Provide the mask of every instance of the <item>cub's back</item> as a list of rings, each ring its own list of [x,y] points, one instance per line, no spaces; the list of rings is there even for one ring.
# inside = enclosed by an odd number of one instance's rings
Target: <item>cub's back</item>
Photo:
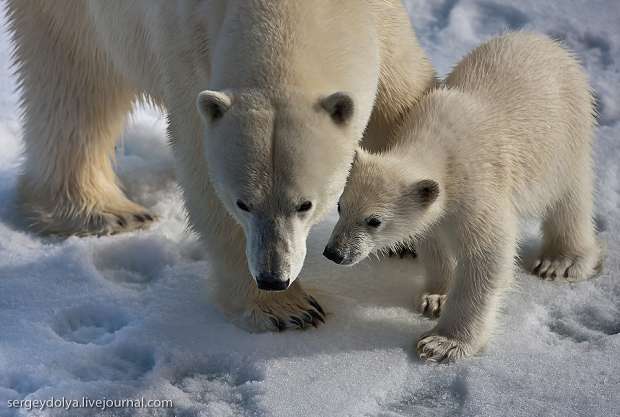
[[[533,105],[547,106],[555,102],[558,107],[574,105],[583,108],[583,103],[591,104],[590,89],[586,75],[573,54],[561,46],[560,43],[540,34],[525,32],[514,32],[494,38],[474,49],[455,66],[444,82],[447,86],[471,92],[477,92],[507,106],[507,111],[526,110]],[[522,105],[518,99],[528,102],[529,106]]]
[[[519,198],[530,199],[533,204],[559,196],[571,182],[560,178],[572,178],[591,166],[591,145],[595,121],[592,96],[586,75],[573,55],[558,43],[543,35],[517,31],[490,40],[468,54],[453,70],[445,81],[447,86],[475,96],[482,100],[491,114],[486,115],[495,125],[490,138],[478,138],[481,142],[494,147],[498,153],[502,152],[501,160],[508,165],[514,194]]]

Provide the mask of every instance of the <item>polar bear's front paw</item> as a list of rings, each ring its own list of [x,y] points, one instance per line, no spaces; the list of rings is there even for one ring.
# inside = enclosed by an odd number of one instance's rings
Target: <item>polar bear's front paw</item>
[[[434,334],[429,334],[422,337],[418,342],[416,348],[417,354],[420,359],[433,362],[452,361],[471,355],[471,347],[466,343],[450,337]]]
[[[257,298],[252,304],[242,315],[239,325],[252,332],[274,331],[279,332],[289,329],[304,329],[317,326],[325,321],[326,314],[323,308],[313,296],[308,294],[298,285],[293,284],[288,290],[276,293],[260,292]]]
[[[440,316],[441,310],[445,305],[447,297],[446,295],[438,294],[424,294],[422,297],[421,303],[419,307],[420,313],[429,318],[437,318]]]
[[[598,273],[600,269],[600,261],[598,253],[594,253],[584,256],[577,255],[573,256],[542,256],[534,262],[532,269],[532,274],[545,280],[554,281],[562,281],[574,282],[589,279]]]

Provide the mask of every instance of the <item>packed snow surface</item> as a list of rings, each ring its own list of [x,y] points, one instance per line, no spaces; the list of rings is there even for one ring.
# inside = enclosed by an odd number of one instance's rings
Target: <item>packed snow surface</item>
[[[0,338],[0,416],[27,415],[99,415],[102,411],[46,409],[34,412],[9,407],[9,400],[142,398],[174,401],[174,409],[120,408],[104,412],[111,415],[244,416],[527,416],[620,416],[620,120],[620,3],[616,0],[521,0],[413,0],[405,2],[420,39],[441,75],[478,43],[505,30],[527,29],[541,31],[565,41],[582,59],[598,96],[600,116],[596,147],[597,187],[597,223],[608,252],[603,272],[597,279],[573,285],[545,282],[518,271],[513,289],[508,296],[497,331],[483,354],[452,364],[429,365],[418,362],[412,348],[416,337],[433,325],[415,312],[421,272],[417,260],[371,260],[353,268],[339,268],[320,256],[336,214],[315,229],[309,240],[309,254],[302,278],[329,311],[327,324],[315,329],[274,334],[249,334],[233,326],[207,301],[208,261],[195,237],[186,231],[181,198],[176,185],[171,155],[165,140],[165,118],[154,109],[142,108],[136,110],[119,145],[117,169],[131,197],[154,210],[161,219],[151,230],[110,237],[56,239],[39,237],[24,230],[14,203],[21,148],[18,100],[9,66],[10,46],[6,32],[0,37]],[[531,255],[539,243],[536,224],[527,224],[522,256]]]

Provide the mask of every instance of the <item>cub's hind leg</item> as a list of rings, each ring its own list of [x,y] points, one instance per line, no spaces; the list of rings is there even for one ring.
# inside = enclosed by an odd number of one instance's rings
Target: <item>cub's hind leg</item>
[[[602,255],[600,246],[596,238],[595,227],[593,218],[592,175],[589,168],[583,171],[569,190],[547,213],[543,220],[543,247],[540,255],[533,265],[532,273],[544,279],[551,280],[580,281],[588,279],[595,275],[601,268]]]

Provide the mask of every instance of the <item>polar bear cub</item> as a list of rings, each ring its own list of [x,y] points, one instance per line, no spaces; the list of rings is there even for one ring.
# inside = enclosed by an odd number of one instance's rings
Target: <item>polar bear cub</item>
[[[574,57],[557,43],[541,35],[519,32],[495,38],[475,49],[458,64],[447,78],[444,86],[430,92],[404,121],[396,146],[382,154],[358,152],[339,206],[340,218],[323,253],[338,264],[354,264],[372,252],[389,248],[411,236],[419,239],[417,246],[435,295],[425,297],[421,303],[426,312],[441,314],[437,325],[416,343],[419,358],[435,361],[459,358],[477,353],[485,344],[497,310],[499,297],[511,280],[518,236],[517,223],[520,216],[537,216],[543,219],[544,244],[531,272],[545,279],[575,281],[592,277],[600,266],[601,257],[593,220],[593,176],[591,151],[595,121],[592,96],[586,76]],[[446,299],[443,295],[442,282],[450,283]]]

